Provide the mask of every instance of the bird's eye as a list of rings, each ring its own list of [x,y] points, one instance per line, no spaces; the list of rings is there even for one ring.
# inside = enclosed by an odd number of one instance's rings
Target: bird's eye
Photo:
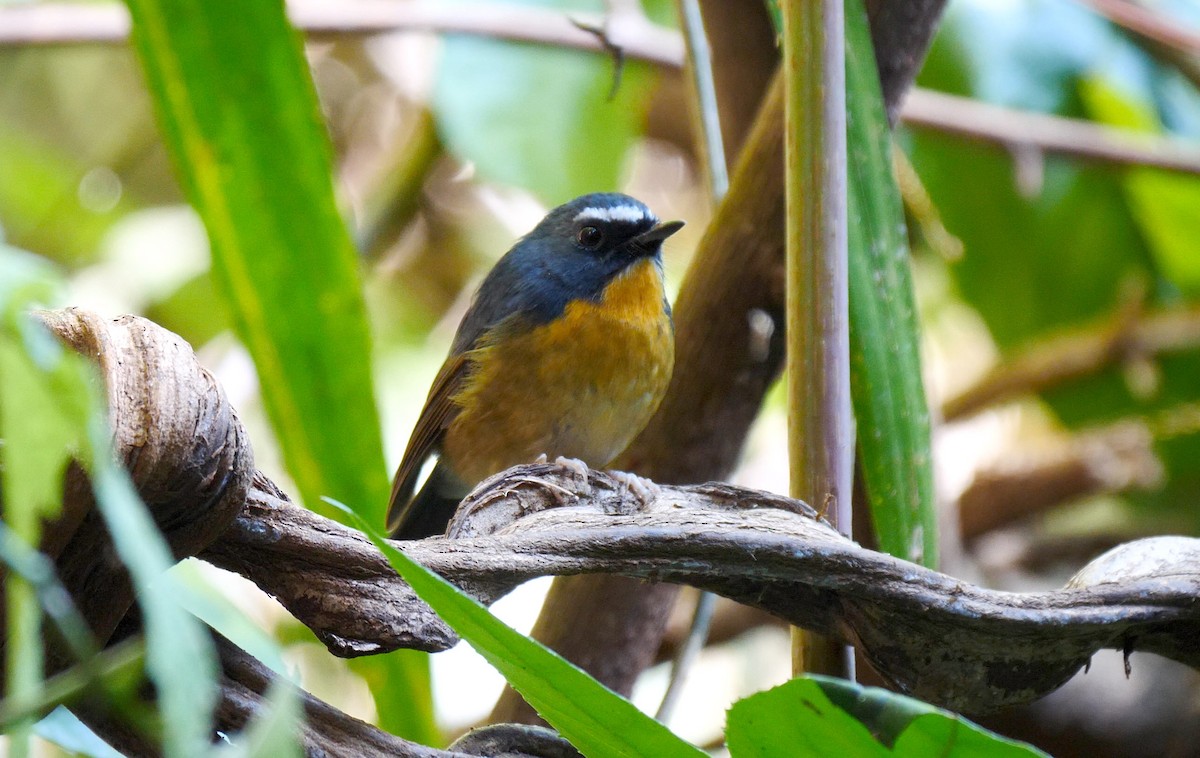
[[[579,244],[586,248],[593,249],[599,247],[604,239],[604,234],[597,228],[593,226],[585,226],[580,229],[577,234],[577,240]]]

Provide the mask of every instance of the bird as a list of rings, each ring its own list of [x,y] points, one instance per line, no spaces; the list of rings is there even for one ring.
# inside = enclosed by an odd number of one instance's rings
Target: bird
[[[418,539],[444,533],[460,501],[483,479],[506,468],[545,457],[580,460],[593,467],[607,466],[641,430],[662,401],[674,365],[674,327],[664,285],[661,249],[664,241],[685,225],[682,221],[663,222],[641,201],[621,193],[592,193],[557,206],[500,258],[482,281],[458,327],[448,356],[433,382],[394,478],[387,518],[387,529],[394,539]],[[432,458],[437,461],[418,491],[419,476]]]

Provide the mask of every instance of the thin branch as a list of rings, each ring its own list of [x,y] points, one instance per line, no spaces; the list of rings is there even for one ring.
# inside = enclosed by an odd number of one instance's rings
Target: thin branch
[[[1019,354],[997,366],[978,382],[942,405],[942,416],[947,421],[952,421],[978,412],[986,407],[1028,394],[1037,394],[1123,363],[1151,359],[1162,354],[1200,349],[1200,308],[1185,308],[1119,317],[1116,321],[1074,330],[1032,345]]]
[[[1180,23],[1178,19],[1173,19],[1127,0],[1078,0],[1083,4],[1110,21],[1136,34],[1164,45],[1170,46],[1185,54],[1192,55],[1200,55],[1200,30],[1191,29]]]
[[[1090,122],[1010,109],[925,90],[913,90],[899,115],[908,124],[1001,144],[1029,146],[1043,151],[1121,165],[1145,165],[1200,175],[1200,149],[1190,142],[1106,127]],[[599,52],[608,52],[598,37],[575,26],[575,21],[591,27],[604,22],[596,15],[579,14],[570,16],[523,6],[490,4],[452,9],[430,3],[393,3],[386,0],[365,0],[347,5],[300,0],[289,5],[289,14],[296,27],[314,36],[415,32],[458,33]],[[0,4],[0,46],[124,43],[130,26],[125,6],[49,2],[32,4]],[[616,39],[626,57],[670,68],[683,66],[684,42],[678,32],[653,24],[642,17],[621,24]],[[883,9],[906,8],[910,3],[884,3]],[[893,118],[898,106],[889,98],[889,113]],[[932,12],[935,19],[941,5],[934,1]],[[881,70],[889,59],[897,66],[894,58],[880,58]],[[899,83],[901,73],[890,72]]]
[[[575,22],[590,26],[604,26],[607,19],[596,14],[567,14],[513,4],[484,3],[449,6],[430,2],[400,3],[383,0],[358,0],[352,3],[331,3],[308,0],[294,0],[288,4],[288,16],[296,27],[314,36],[355,35],[401,32],[426,32],[475,35],[601,52],[605,46],[595,35],[577,27]],[[91,43],[118,43],[126,41],[130,27],[129,15],[123,4],[50,3],[0,5],[0,45],[53,45]],[[678,68],[683,62],[681,37],[673,30],[654,24],[638,13],[612,26],[611,42],[620,45],[627,57]]]
[[[719,204],[724,198],[728,190],[729,182],[726,151],[720,123],[720,110],[718,105],[711,50],[706,36],[698,0],[680,0],[679,5],[684,31],[690,73],[699,114],[700,135],[704,148],[703,153],[708,176],[710,195],[714,204]]]
[[[1092,495],[1152,490],[1162,485],[1164,478],[1163,466],[1154,449],[1154,437],[1144,424],[1124,422],[1108,428],[1080,435],[1059,447],[1032,455],[1008,458],[1001,466],[979,472],[971,484],[959,498],[958,509],[961,535],[964,541],[973,540],[991,531],[1031,517],[1055,507]]]
[[[901,117],[910,126],[924,127],[983,141],[1024,147],[1117,165],[1142,165],[1200,175],[1200,145],[1179,139],[1167,138],[1104,126],[1093,122],[1011,109],[970,99],[922,89],[913,89],[902,106]]]
[[[696,120],[702,148],[701,153],[708,178],[709,195],[715,207],[723,201],[728,191],[729,183],[727,155],[722,132],[711,50],[705,30],[699,0],[679,0],[678,5],[687,48],[688,70],[691,74],[693,95],[698,116]],[[716,599],[711,593],[701,593],[697,600],[687,638],[672,662],[670,675],[666,689],[656,713],[656,719],[665,722],[669,720],[691,667],[697,659],[707,639]]]
[[[1200,31],[1180,30],[1177,19],[1168,19],[1143,3],[1120,0],[1080,0],[1097,12],[1127,31],[1133,41],[1162,63],[1175,69],[1196,87],[1200,89]]]
[[[698,596],[686,637],[673,659],[671,674],[666,691],[655,714],[656,719],[665,723],[669,721],[680,696],[686,675],[694,664],[706,643],[717,602],[717,596],[709,592],[701,592]]]

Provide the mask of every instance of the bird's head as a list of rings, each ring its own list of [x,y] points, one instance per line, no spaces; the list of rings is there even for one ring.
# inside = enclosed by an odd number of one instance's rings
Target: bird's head
[[[683,227],[683,221],[663,222],[643,203],[627,195],[616,193],[595,193],[579,197],[550,211],[536,227],[516,243],[508,255],[514,268],[520,271],[523,283],[538,290],[547,304],[554,302],[557,311],[568,300],[597,298],[611,281],[637,262],[649,259],[660,265],[663,241]]]
[[[682,221],[661,222],[645,204],[627,195],[615,193],[596,193],[582,196],[554,209],[524,238],[523,242],[551,248],[565,258],[584,264],[592,262],[611,275],[638,259],[659,256],[663,241],[683,227]]]
[[[519,240],[495,266],[480,287],[473,306],[464,320],[455,341],[455,349],[466,348],[488,327],[517,312],[537,323],[546,323],[558,317],[571,300],[599,300],[610,283],[639,262],[648,261],[660,269],[662,242],[684,226],[682,221],[661,222],[645,204],[624,194],[597,193],[581,196],[550,211],[535,228]],[[657,298],[662,299],[660,277]]]

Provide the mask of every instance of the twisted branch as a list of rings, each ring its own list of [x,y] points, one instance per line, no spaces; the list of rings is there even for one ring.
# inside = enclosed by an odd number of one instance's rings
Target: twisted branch
[[[400,544],[407,554],[487,603],[536,576],[607,573],[648,581],[690,584],[765,610],[791,623],[851,641],[898,687],[925,699],[972,713],[1034,699],[1059,686],[1102,648],[1148,650],[1200,668],[1200,540],[1169,536],[1128,543],[1092,562],[1060,591],[1028,594],[994,592],[860,547],[822,521],[803,502],[724,484],[631,487],[627,479],[550,464],[517,467],[487,480],[464,502],[446,537]],[[397,575],[362,534],[290,504],[284,494],[253,467],[248,441],[224,395],[178,337],[138,317],[106,320],[76,310],[44,314],[45,323],[100,365],[104,375],[119,454],[177,554],[194,554],[250,578],[304,622],[338,655],[353,656],[407,647],[441,651],[454,644],[455,636]],[[68,585],[100,641],[108,640],[113,609],[85,601],[87,594],[105,598],[129,584],[106,550],[78,553],[76,538],[61,539],[61,531],[90,519],[90,501],[74,500],[87,489],[67,489],[67,510],[85,517],[50,526],[60,566],[91,566],[90,582]],[[227,670],[217,729],[237,729],[261,701],[247,693],[265,691],[266,679],[248,674],[244,660],[236,675]],[[307,703],[308,717],[320,719],[320,731],[381,752],[395,748],[395,739],[330,708]],[[445,755],[414,746],[400,755]],[[331,747],[319,741],[305,744],[311,754]],[[128,609],[128,597],[118,594],[113,606]]]

